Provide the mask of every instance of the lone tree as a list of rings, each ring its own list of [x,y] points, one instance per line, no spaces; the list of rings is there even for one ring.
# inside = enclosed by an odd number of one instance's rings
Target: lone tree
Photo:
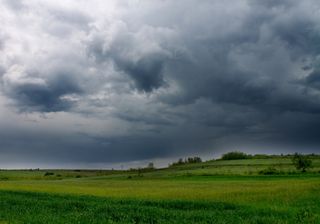
[[[147,167],[147,169],[155,169],[154,163],[152,162],[150,162]]]
[[[306,172],[306,170],[312,166],[312,160],[308,159],[307,156],[301,154],[295,153],[292,159],[292,161],[297,170],[301,170],[302,172]]]

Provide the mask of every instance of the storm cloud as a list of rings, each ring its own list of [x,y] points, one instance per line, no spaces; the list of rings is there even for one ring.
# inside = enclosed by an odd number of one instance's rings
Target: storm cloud
[[[295,1],[271,1],[241,0],[232,2],[187,0],[169,1],[158,0],[118,1],[47,1],[40,4],[36,1],[11,1],[1,0],[0,5],[2,27],[0,33],[0,160],[9,164],[38,164],[43,161],[48,164],[73,164],[77,166],[89,166],[93,164],[111,164],[137,161],[168,160],[189,155],[214,156],[229,150],[240,150],[255,153],[319,152],[320,142],[320,43],[320,4],[317,0]]]

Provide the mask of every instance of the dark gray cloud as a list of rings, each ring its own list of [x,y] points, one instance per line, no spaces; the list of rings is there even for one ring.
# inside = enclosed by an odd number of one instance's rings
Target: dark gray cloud
[[[115,28],[104,27],[106,30],[102,28],[95,28],[90,36],[87,50],[89,56],[94,58],[97,63],[103,63],[107,61],[113,63],[117,70],[127,75],[133,81],[134,87],[140,91],[150,92],[165,85],[164,76],[166,62],[169,58],[168,52],[160,46],[161,42],[155,37],[160,31],[154,28],[147,27],[139,29],[133,32],[131,32],[126,24],[120,23],[115,25]],[[141,42],[144,38],[146,42]]]
[[[233,2],[183,0],[173,1],[139,1],[139,3],[111,1],[107,4],[98,2],[89,5],[81,1],[66,4],[62,1],[37,5],[33,1],[23,2],[24,12],[19,12],[22,2],[10,3],[4,1],[4,13],[0,17],[4,22],[0,37],[1,104],[5,115],[17,109],[26,113],[13,115],[22,123],[11,125],[12,133],[0,128],[0,134],[10,140],[0,142],[0,154],[29,155],[28,160],[43,160],[53,162],[62,158],[73,163],[82,162],[95,163],[146,160],[157,158],[165,158],[195,154],[204,155],[210,151],[218,153],[228,150],[246,150],[252,152],[318,152],[320,146],[319,125],[320,107],[320,5],[316,0],[296,1],[267,1],[245,0]],[[22,116],[35,116],[36,125],[24,120]],[[22,137],[24,132],[33,129],[27,137]],[[28,145],[27,150],[22,150],[22,145]],[[63,131],[65,138],[56,133]],[[64,131],[66,120],[69,127]],[[43,133],[53,128],[54,132]],[[51,118],[42,118],[40,114]],[[6,121],[0,117],[0,123]]]
[[[78,94],[82,92],[79,86],[71,79],[67,77],[63,76],[58,77],[45,84],[41,84],[25,83],[17,85],[11,87],[9,92],[9,96],[17,101],[20,110],[25,111],[53,112],[60,111],[69,110],[73,103],[66,99],[61,98],[68,94]]]
[[[163,61],[161,58],[159,59],[155,56],[148,56],[145,58],[143,58],[136,62],[135,64],[117,63],[119,67],[123,69],[134,81],[136,86],[138,89],[146,92],[150,92],[154,89],[156,89],[160,87],[164,84],[163,75]]]
[[[306,80],[306,85],[307,85],[314,88],[318,90],[320,90],[320,70],[315,70],[313,71],[306,77],[305,82]]]
[[[84,91],[80,85],[79,80],[76,76],[77,74],[68,73],[71,71],[65,70],[58,71],[60,70],[53,71],[53,73],[46,77],[36,72],[30,72],[17,69],[13,70],[9,70],[4,76],[2,86],[6,95],[15,101],[14,102],[19,111],[24,112],[31,112],[35,111],[42,112],[47,112],[68,111],[72,106],[74,102],[67,97],[74,94],[82,94]]]

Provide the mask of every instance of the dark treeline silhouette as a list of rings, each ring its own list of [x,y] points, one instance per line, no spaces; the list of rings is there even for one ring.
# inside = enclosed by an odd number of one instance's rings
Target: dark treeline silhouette
[[[230,152],[222,155],[221,160],[233,160],[246,159],[250,159],[252,156],[242,152],[234,151],[235,152]]]
[[[294,154],[282,154],[278,155],[274,154],[273,155],[261,154],[248,154],[238,151],[232,151],[234,152],[229,152],[225,154],[223,154],[221,158],[216,160],[230,160],[249,159],[263,159],[280,158],[284,158],[293,159],[296,155],[300,155],[308,159],[320,159],[320,155],[312,153],[313,154],[304,154],[304,155],[296,153]]]
[[[199,157],[189,157],[185,159],[180,158],[177,162],[174,162],[168,166],[174,166],[186,164],[201,163],[202,161],[203,160]]]

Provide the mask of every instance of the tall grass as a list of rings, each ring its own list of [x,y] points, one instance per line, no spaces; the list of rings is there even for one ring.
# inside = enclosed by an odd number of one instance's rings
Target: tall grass
[[[236,205],[231,203],[217,202],[206,202],[179,200],[140,200],[101,198],[86,196],[78,196],[31,193],[23,192],[18,192],[0,191],[0,223],[28,223],[32,224],[41,223],[51,224],[68,223],[88,224],[99,223],[214,223],[218,224],[227,223],[233,224],[244,223],[267,223],[316,223],[320,221],[319,216],[314,215],[312,210],[303,209],[301,210],[280,210],[269,208],[259,208],[248,205]]]

